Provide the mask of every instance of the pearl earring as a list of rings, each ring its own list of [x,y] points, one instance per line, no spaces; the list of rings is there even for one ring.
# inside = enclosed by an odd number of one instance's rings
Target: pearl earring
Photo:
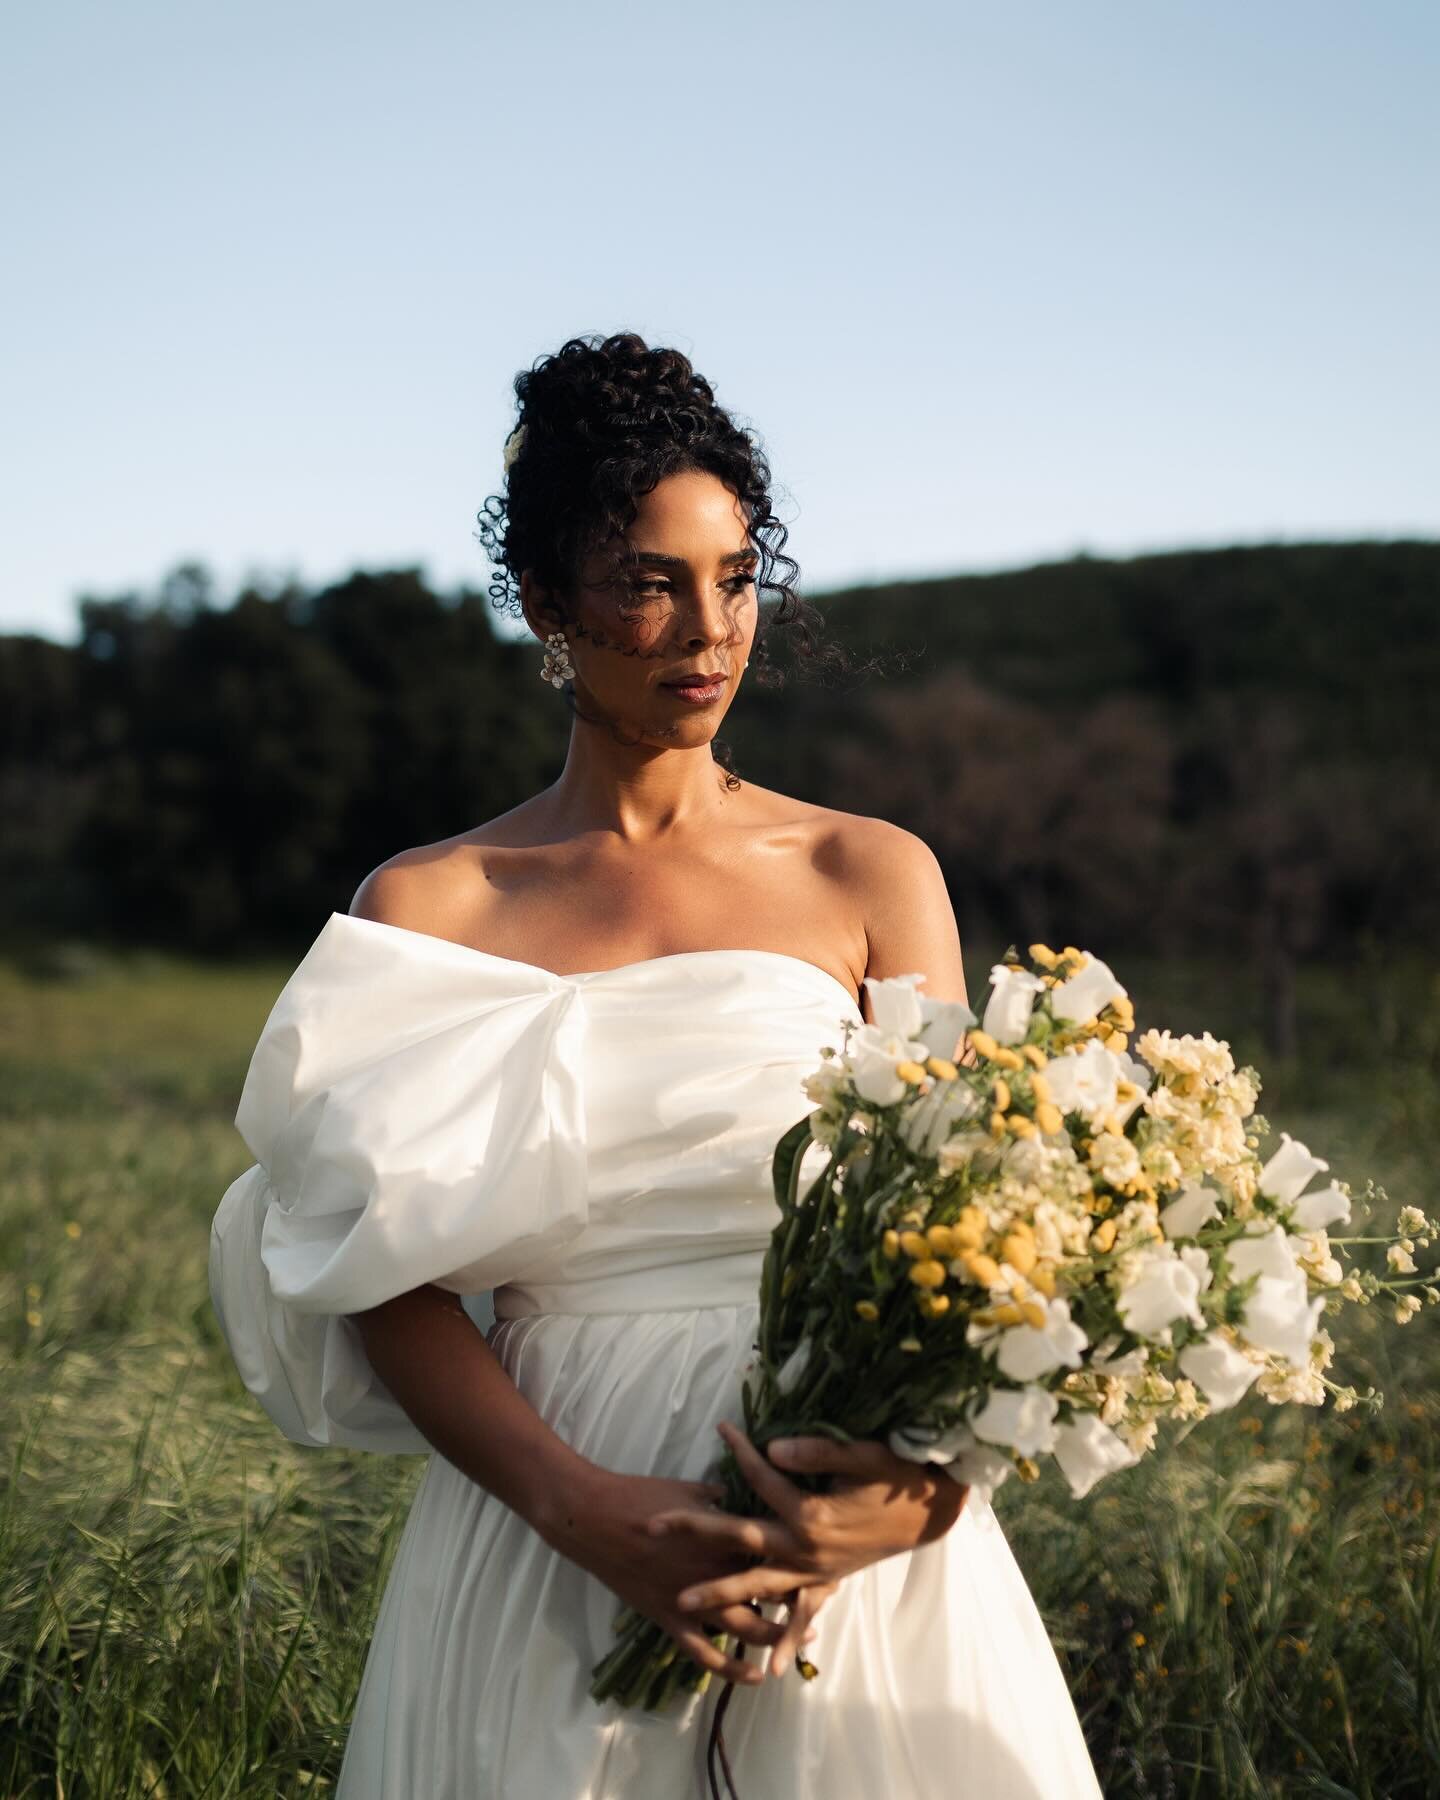
[[[540,678],[559,688],[565,680],[574,678],[575,671],[569,655],[569,647],[563,631],[554,631],[545,638],[545,653],[540,671]]]

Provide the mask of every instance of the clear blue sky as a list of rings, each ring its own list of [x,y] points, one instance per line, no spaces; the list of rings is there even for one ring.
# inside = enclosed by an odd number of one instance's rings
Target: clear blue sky
[[[75,594],[151,588],[182,557],[208,561],[225,596],[249,573],[327,580],[353,569],[420,562],[442,588],[488,578],[473,515],[498,482],[515,372],[577,333],[629,328],[686,350],[770,451],[795,552],[811,590],[883,575],[1000,567],[1061,555],[1278,538],[1440,534],[1439,7],[1424,0],[1084,0],[929,4],[509,5],[48,0],[7,14],[0,82],[7,327],[1,336],[0,628],[73,636]]]

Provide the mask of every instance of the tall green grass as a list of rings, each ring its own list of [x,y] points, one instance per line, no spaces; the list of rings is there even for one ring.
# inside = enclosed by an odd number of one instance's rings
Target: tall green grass
[[[224,1187],[250,1160],[231,1123],[250,1049],[287,969],[222,970],[149,958],[91,957],[0,968],[0,1450],[0,1795],[4,1800],[312,1795],[333,1785],[374,1614],[422,1461],[290,1447],[239,1385],[211,1315],[204,1277],[209,1221]],[[1325,1321],[1337,1339],[1337,1376],[1386,1392],[1379,1416],[1246,1404],[1073,1504],[1054,1476],[1001,1488],[995,1504],[1064,1660],[1106,1795],[1177,1797],[1319,1795],[1385,1800],[1440,1793],[1440,1559],[1436,1531],[1437,1307],[1400,1329],[1373,1309]],[[1234,972],[1177,964],[1122,968],[1145,1023],[1216,1029],[1268,1077],[1261,1108],[1357,1183],[1374,1173],[1393,1198],[1435,1208],[1440,1142],[1440,969],[1375,963],[1354,971],[1309,970],[1301,991],[1303,1058],[1287,1069],[1267,1062],[1253,1037],[1257,1009]],[[983,991],[984,958],[974,957],[971,990]]]

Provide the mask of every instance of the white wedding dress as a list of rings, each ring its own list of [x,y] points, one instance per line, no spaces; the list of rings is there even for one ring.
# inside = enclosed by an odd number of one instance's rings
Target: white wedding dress
[[[720,1447],[715,1422],[738,1414],[740,1374],[752,1347],[759,1269],[775,1218],[769,1162],[777,1137],[811,1108],[800,1083],[860,1011],[848,989],[816,964],[773,950],[703,949],[567,976],[396,926],[333,913],[275,1003],[251,1062],[235,1122],[258,1161],[226,1191],[213,1222],[210,1275],[213,1299],[241,1376],[285,1434],[300,1443],[419,1453],[431,1448],[370,1370],[356,1327],[343,1316],[430,1281],[460,1294],[476,1319],[495,1295],[490,1341],[511,1378],[553,1429],[586,1458],[617,1471],[699,1479]],[[662,1717],[591,1702],[591,1665],[611,1647],[616,1598],[440,1456],[429,1455],[378,1616],[339,1779],[339,1800],[679,1800],[703,1795],[706,1738],[720,1683]],[[724,1732],[741,1800],[1094,1800],[1101,1793],[1055,1650],[993,1510],[971,1497],[946,1538],[848,1577],[818,1616],[814,1682],[791,1675],[733,1695]]]

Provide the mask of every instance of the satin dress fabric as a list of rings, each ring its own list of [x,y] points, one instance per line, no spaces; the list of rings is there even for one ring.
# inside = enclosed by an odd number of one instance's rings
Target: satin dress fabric
[[[256,1162],[225,1191],[212,1224],[209,1287],[241,1379],[293,1442],[429,1454],[380,1607],[344,1752],[338,1800],[677,1800],[705,1794],[705,1743],[720,1684],[657,1717],[588,1698],[591,1665],[612,1646],[616,1597],[430,1447],[370,1368],[351,1314],[428,1282],[454,1292],[487,1335],[505,1370],[547,1423],[581,1455],[617,1472],[700,1479],[718,1451],[717,1420],[740,1417],[740,1384],[755,1336],[760,1265],[776,1219],[769,1165],[778,1136],[811,1109],[801,1083],[861,1013],[850,990],[820,966],[784,953],[739,948],[684,952],[569,976],[389,924],[334,912],[278,997],[253,1054],[235,1121]],[[1092,1800],[1101,1793],[1071,1696],[1037,1606],[991,1507],[971,1498],[945,1538],[847,1577],[818,1616],[814,1682],[791,1675],[733,1695],[724,1734],[742,1799]]]

